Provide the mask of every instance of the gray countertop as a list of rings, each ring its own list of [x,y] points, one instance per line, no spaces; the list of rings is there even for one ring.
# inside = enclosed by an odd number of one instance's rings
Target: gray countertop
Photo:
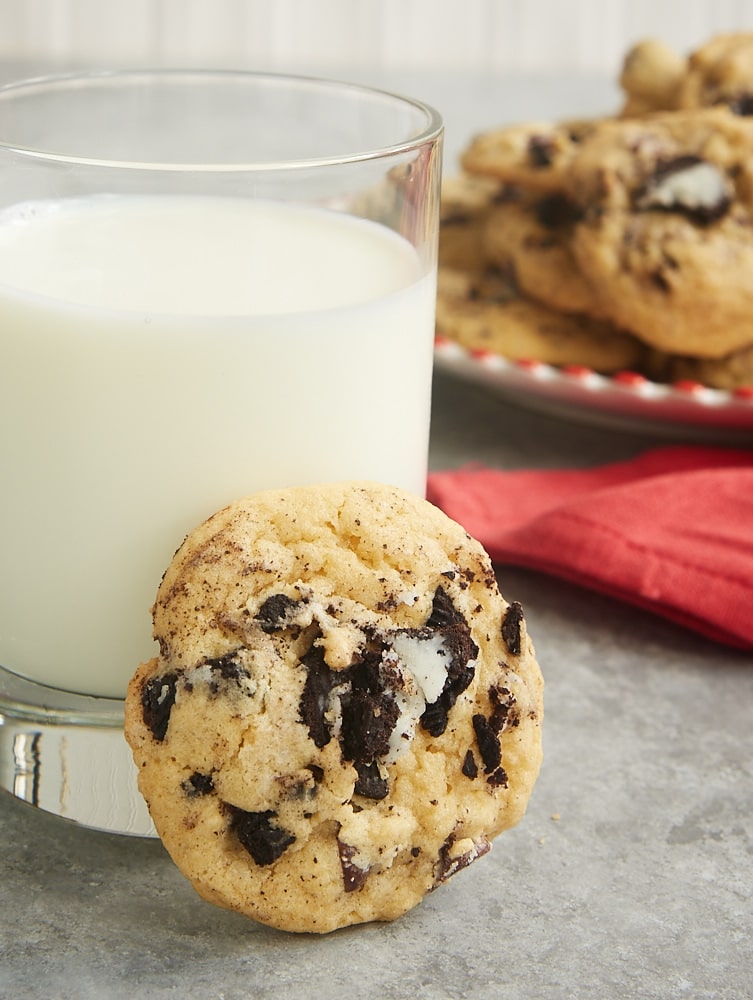
[[[175,868],[158,841],[102,834],[47,815],[2,795],[0,804],[0,996],[15,1000],[93,1000],[192,997],[232,1000],[243,998],[474,998],[749,998],[753,985],[753,664],[749,657],[700,638],[645,612],[532,572],[500,566],[499,577],[506,598],[522,601],[546,681],[545,762],[525,819],[497,840],[490,855],[459,874],[397,923],[347,929],[323,938],[283,934],[203,903]],[[587,465],[628,457],[662,440],[657,435],[577,423],[512,405],[496,392],[443,372],[435,380],[431,467],[447,469],[475,459],[502,468]],[[486,107],[479,106],[476,89],[467,92],[468,128],[505,119],[485,90]],[[456,125],[448,146],[458,148],[463,94],[453,96],[446,119]],[[425,97],[442,107],[439,85]],[[551,88],[535,110],[543,115]],[[591,91],[579,84],[578,101]]]

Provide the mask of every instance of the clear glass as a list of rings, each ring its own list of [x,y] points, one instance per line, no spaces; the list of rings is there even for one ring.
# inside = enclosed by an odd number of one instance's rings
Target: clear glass
[[[140,834],[150,831],[122,736],[122,697],[137,663],[154,655],[149,609],[163,571],[186,532],[224,504],[260,488],[332,480],[373,478],[423,493],[427,468],[442,130],[440,115],[418,101],[345,83],[251,73],[165,71],[99,73],[25,81],[0,89],[0,459],[5,474],[0,504],[0,785],[29,802],[91,826]]]

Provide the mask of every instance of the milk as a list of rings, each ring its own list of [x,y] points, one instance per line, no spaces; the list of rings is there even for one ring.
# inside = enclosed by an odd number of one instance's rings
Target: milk
[[[227,502],[261,488],[329,480],[366,478],[390,482],[423,494],[426,470],[435,276],[425,273],[411,244],[379,225],[321,210],[234,198],[175,196],[99,195],[58,202],[27,203],[0,213],[0,458],[4,475],[0,497],[0,664],[31,679],[68,690],[120,698],[138,662],[154,654],[149,610],[163,571],[186,532]]]

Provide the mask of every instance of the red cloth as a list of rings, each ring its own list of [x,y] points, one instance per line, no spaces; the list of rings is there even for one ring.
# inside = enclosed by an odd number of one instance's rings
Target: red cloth
[[[478,466],[430,474],[427,496],[483,544],[495,562],[525,566],[556,575],[654,611],[719,641],[744,649],[753,649],[753,451],[707,447],[676,446],[653,449],[634,459],[589,469],[502,471]]]

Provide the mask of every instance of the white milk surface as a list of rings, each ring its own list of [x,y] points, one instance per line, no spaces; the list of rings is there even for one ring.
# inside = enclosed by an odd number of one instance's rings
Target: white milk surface
[[[261,488],[340,479],[376,479],[423,493],[426,476],[435,277],[422,275],[415,251],[404,239],[375,224],[313,209],[231,198],[96,196],[64,202],[27,203],[0,214],[0,522],[0,664],[33,679],[65,689],[119,698],[139,661],[154,654],[149,610],[163,571],[186,532],[227,502]]]

